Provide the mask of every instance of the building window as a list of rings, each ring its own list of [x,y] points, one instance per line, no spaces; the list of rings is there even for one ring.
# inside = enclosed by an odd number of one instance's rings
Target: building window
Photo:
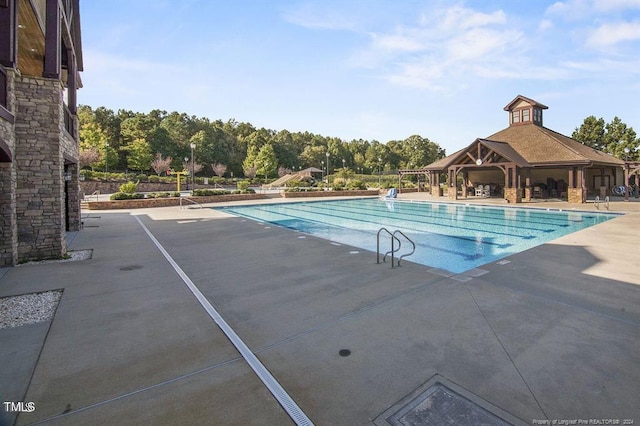
[[[529,122],[530,120],[530,110],[528,109],[524,109],[526,110],[522,110],[522,122]]]
[[[516,123],[520,122],[520,111],[512,111],[512,123]]]
[[[534,122],[540,124],[542,123],[542,112],[540,109],[534,108],[533,112],[534,118]]]

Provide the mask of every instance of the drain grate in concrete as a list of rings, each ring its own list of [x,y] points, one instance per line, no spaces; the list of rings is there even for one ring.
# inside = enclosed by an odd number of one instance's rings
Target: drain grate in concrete
[[[385,412],[376,419],[375,424],[380,425],[408,426],[419,425],[499,425],[499,426],[516,424],[521,423],[512,416],[460,387],[439,376],[435,376],[431,380]]]

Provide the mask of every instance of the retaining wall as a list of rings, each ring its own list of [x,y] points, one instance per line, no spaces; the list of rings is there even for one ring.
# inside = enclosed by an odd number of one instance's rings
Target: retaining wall
[[[97,201],[87,201],[88,210],[134,209],[141,208],[180,206],[180,197],[168,197],[166,198],[153,198],[125,200]],[[267,198],[266,194],[229,194],[229,195],[185,197],[200,204],[208,203],[237,201],[261,199]],[[187,201],[183,201],[184,206],[195,205]]]

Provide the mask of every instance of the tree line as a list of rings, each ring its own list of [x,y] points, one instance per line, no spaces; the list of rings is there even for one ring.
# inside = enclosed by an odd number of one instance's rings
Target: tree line
[[[445,156],[445,150],[425,137],[413,135],[403,140],[392,140],[385,143],[360,139],[348,141],[335,137],[328,137],[307,132],[278,131],[255,127],[251,124],[230,119],[226,121],[190,116],[184,113],[155,110],[143,113],[121,109],[116,112],[108,108],[82,105],[78,110],[80,145],[80,166],[100,171],[135,171],[141,173],[153,171],[159,174],[171,168],[178,170],[193,170],[209,176],[275,177],[285,172],[314,167],[331,173],[344,167],[356,173],[367,174],[402,169],[423,167]],[[616,116],[607,124],[602,117],[588,116],[572,134],[572,138],[594,148],[611,154],[621,159],[640,160],[640,140],[633,129]]]
[[[259,176],[275,177],[285,171],[293,171],[313,167],[332,173],[339,169],[347,168],[356,173],[368,174],[404,168],[416,168],[425,166],[445,156],[445,150],[425,137],[413,135],[403,140],[394,140],[384,143],[359,139],[348,142],[336,137],[328,137],[307,132],[295,132],[257,128],[251,124],[233,119],[226,121],[190,116],[184,113],[154,110],[146,114],[121,109],[116,112],[108,108],[82,105],[78,110],[80,145],[80,166],[100,171],[111,171],[162,172],[170,167],[176,170],[192,170],[210,176],[254,177]]]

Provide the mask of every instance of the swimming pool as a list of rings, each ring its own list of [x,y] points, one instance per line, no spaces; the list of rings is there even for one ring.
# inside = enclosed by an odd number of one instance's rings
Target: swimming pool
[[[382,226],[392,231],[400,230],[416,243],[416,252],[406,260],[456,273],[460,273],[523,251],[560,237],[614,218],[616,214],[484,206],[458,204],[398,201],[385,201],[378,199],[369,198],[332,201],[318,201],[214,208],[230,214],[295,230],[332,241],[376,252],[376,234]],[[387,251],[391,241],[386,239],[383,252]]]

